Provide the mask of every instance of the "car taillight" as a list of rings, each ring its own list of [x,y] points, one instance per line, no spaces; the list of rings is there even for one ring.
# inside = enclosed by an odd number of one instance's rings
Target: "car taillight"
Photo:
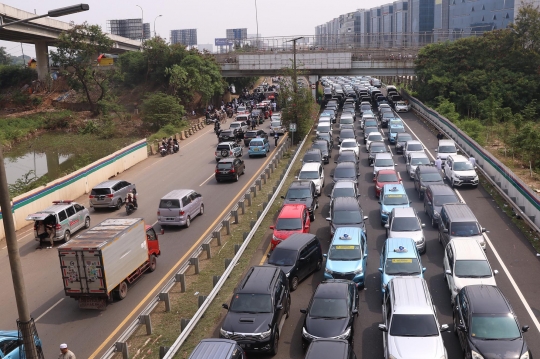
[[[215,173],[219,173],[219,170],[217,169],[216,168]]]
[[[184,215],[185,213],[185,211],[179,211],[179,215]]]
[[[230,171],[231,173],[235,173],[235,171],[234,166]]]
[[[159,217],[160,215],[160,211],[158,209],[157,214]]]
[[[56,230],[60,230],[61,229],[61,225],[60,224],[56,224],[56,228],[55,226]]]
[[[112,194],[107,194],[106,197],[108,198],[112,198],[115,196]]]
[[[233,152],[231,151],[230,150],[229,155],[233,155]]]
[[[89,195],[90,200],[91,199],[96,197],[93,195]]]

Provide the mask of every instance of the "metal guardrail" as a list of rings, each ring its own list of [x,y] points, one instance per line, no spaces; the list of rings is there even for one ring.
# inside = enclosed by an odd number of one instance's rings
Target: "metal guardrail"
[[[110,359],[118,352],[122,353],[124,359],[128,359],[127,341],[140,325],[146,325],[148,336],[152,331],[149,315],[161,301],[165,302],[166,311],[170,311],[169,292],[175,284],[180,283],[182,293],[186,291],[185,282],[185,274],[191,266],[195,266],[196,273],[198,273],[198,258],[205,250],[209,259],[210,257],[209,245],[215,238],[221,246],[221,231],[225,226],[229,235],[230,231],[230,221],[233,217],[236,224],[240,208],[245,214],[245,200],[251,201],[251,193],[261,185],[263,179],[266,180],[277,166],[284,153],[290,146],[287,136],[279,148],[275,153],[271,161],[249,187],[249,189],[222,219],[219,225],[214,228],[211,235],[207,236],[197,248],[191,253],[189,257],[161,289],[157,295],[151,300],[135,319],[128,326],[111,347],[106,350],[100,359]],[[220,279],[187,326],[182,332],[175,344],[183,337],[174,354],[194,327],[221,287],[246,247],[249,243],[260,223],[270,208],[284,181],[285,175],[255,225]],[[170,358],[171,349],[176,347],[172,346],[165,357]],[[290,161],[287,173],[290,169],[293,161]],[[306,136],[299,147],[305,143]],[[296,152],[295,159],[299,151]]]

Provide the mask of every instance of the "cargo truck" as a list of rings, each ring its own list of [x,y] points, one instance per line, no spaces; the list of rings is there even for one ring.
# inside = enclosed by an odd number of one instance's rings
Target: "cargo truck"
[[[152,226],[146,225],[142,218],[133,218],[125,219],[115,218],[106,220],[58,247],[63,282],[66,295],[77,300],[81,309],[105,309],[107,304],[115,298],[121,300],[127,296],[128,286],[135,282],[146,271],[153,272],[156,268],[156,258],[160,255],[159,240],[157,235]]]

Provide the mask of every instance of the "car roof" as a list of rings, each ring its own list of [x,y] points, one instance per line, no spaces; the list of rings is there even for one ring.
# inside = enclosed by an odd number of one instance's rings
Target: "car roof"
[[[416,213],[413,207],[407,207],[405,208],[394,208],[393,211],[393,217],[416,217]]]
[[[475,221],[477,220],[474,214],[468,205],[464,203],[453,203],[451,204],[443,204],[443,208],[450,218],[453,219],[463,221]]]
[[[385,184],[383,188],[384,193],[386,194],[387,192],[389,193],[402,194],[406,194],[404,187],[400,184]]]
[[[375,155],[375,159],[392,159],[392,154],[387,152],[383,152],[385,153],[376,153]]]
[[[416,243],[412,238],[401,238],[394,237],[386,239],[386,258],[417,258]],[[395,251],[402,246],[407,251]]]
[[[413,152],[409,154],[410,158],[428,158],[427,154],[423,152]],[[409,141],[408,141],[406,142],[411,142]]]
[[[374,142],[370,143],[370,150],[373,147],[385,147],[386,149],[386,144],[383,142]]]
[[[452,155],[447,157],[451,157],[454,162],[468,162],[469,160],[468,158],[462,155]]]
[[[339,180],[334,184],[333,189],[338,188],[347,188],[356,187],[356,185],[353,181],[347,180]]]
[[[110,180],[102,182],[92,188],[108,188],[112,187],[118,183],[122,181],[123,180]]]
[[[231,163],[236,159],[234,158],[224,158],[220,160],[216,165],[216,166],[223,163]]]
[[[448,139],[440,139],[439,142],[439,146],[444,145],[454,145],[455,147],[455,143],[454,140]]]
[[[52,204],[54,205],[50,206],[43,210],[35,212],[36,213],[56,213],[69,207],[76,203],[77,202],[71,201],[69,201],[65,203]]]
[[[319,283],[313,296],[313,297],[322,298],[326,298],[330,299],[331,298],[342,299],[348,297],[348,285],[350,281],[344,280],[326,280]]]
[[[380,169],[382,170],[378,170],[377,172],[379,175],[382,174],[394,174],[398,175],[398,172],[394,169]]]
[[[356,209],[360,210],[360,206],[357,199],[353,197],[338,197],[333,200],[333,206],[334,210],[337,209],[341,210],[352,209]]]
[[[479,314],[500,314],[513,313],[512,309],[504,296],[498,287],[489,285],[470,285],[463,288],[466,292],[469,301],[470,309],[470,313]]]
[[[363,230],[357,227],[338,227],[335,231],[334,235],[331,242],[331,245],[352,244],[360,244],[361,239],[361,235],[363,232]]]
[[[356,143],[356,140],[354,139],[344,139],[343,138],[342,143],[347,142],[352,142]]]
[[[307,207],[303,204],[284,204],[279,214],[278,218],[298,218],[302,216],[303,210]]]
[[[231,141],[224,141],[226,142],[222,142],[218,143],[218,147],[220,145],[228,145],[235,144],[235,142]]]
[[[321,167],[320,163],[309,162],[311,163],[307,163],[303,164],[303,165],[300,171],[318,171]]]
[[[313,184],[313,182],[308,180],[296,180],[290,183],[289,189],[292,188],[311,187]]]
[[[350,129],[343,129],[339,132],[342,133],[350,132],[354,134],[354,130]]]
[[[286,241],[281,241],[277,246],[281,249],[297,250],[301,248],[306,244],[313,240],[315,238],[317,238],[316,235],[308,233],[295,233],[288,237]]]
[[[421,144],[421,142],[417,140],[409,140],[408,139],[407,144]]]
[[[376,136],[378,135],[382,136],[382,133],[378,131],[374,131],[368,134],[368,138],[372,136]]]
[[[250,268],[237,289],[236,293],[269,293],[271,290],[272,284],[277,273],[275,273],[282,270],[278,267],[270,266],[255,266]]]
[[[398,277],[391,280],[393,291],[393,306],[394,314],[434,314],[430,297],[426,294],[427,286],[425,280],[419,277]]]
[[[161,198],[164,199],[178,199],[194,191],[190,189],[178,189],[170,192]]]
[[[439,172],[437,168],[431,165],[418,165],[417,168],[418,171],[424,173],[434,172],[438,173]]]
[[[348,358],[349,344],[347,340],[339,339],[319,338],[312,341],[306,353],[305,359],[322,359],[333,358],[337,359]]]
[[[189,357],[189,359],[227,359],[231,358],[232,352],[237,349],[237,344],[235,341],[226,339],[210,338],[212,339],[205,339],[200,342],[193,351]]]
[[[336,165],[336,169],[339,168],[351,168],[355,169],[356,168],[356,164],[352,162],[346,161],[348,162],[341,162]]]
[[[472,238],[460,238],[458,239],[453,239],[449,242],[453,249],[454,257],[457,260],[487,260],[486,256],[484,251],[476,239]]]
[[[398,136],[399,137],[403,137],[405,136],[413,138],[412,137],[412,135],[411,134],[407,132],[402,132],[404,133],[398,133],[397,137]]]
[[[447,185],[445,184],[433,184],[428,186],[431,190],[431,191],[435,196],[440,195],[450,194],[455,195],[455,194],[454,190]]]
[[[306,151],[305,155],[306,154],[310,152],[315,152],[319,154],[321,154],[321,150],[318,148],[310,148],[307,150]]]

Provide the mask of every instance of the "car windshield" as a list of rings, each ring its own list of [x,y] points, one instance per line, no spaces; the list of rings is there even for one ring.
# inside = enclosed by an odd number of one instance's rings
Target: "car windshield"
[[[367,127],[364,129],[364,133],[367,134],[369,134],[373,132],[378,132],[378,128],[374,127]]]
[[[288,199],[302,199],[306,198],[311,197],[311,193],[310,189],[306,188],[292,188],[288,190],[286,197]]]
[[[333,190],[332,197],[332,198],[345,197],[355,197],[355,192],[353,188],[336,188]]]
[[[414,144],[409,144],[407,147],[407,151],[422,151],[423,149],[422,145],[420,144],[416,144],[412,143]]]
[[[441,175],[437,172],[432,172],[430,173],[421,173],[420,176],[420,180],[423,182],[441,182],[442,180]]]
[[[376,133],[374,134],[370,134],[368,137],[368,141],[383,141],[383,137],[382,136],[380,133]]]
[[[336,224],[362,224],[363,220],[361,211],[357,210],[346,210],[348,211],[342,210],[337,210],[339,211],[334,211],[333,216],[333,223]]]
[[[390,336],[411,337],[421,337],[438,336],[439,333],[434,315],[430,314],[393,314],[390,329]]]
[[[386,147],[385,145],[371,145],[370,148],[370,153],[382,153],[387,152]]]
[[[419,158],[412,158],[410,164],[414,166],[421,165],[426,165],[431,163],[427,157],[421,157]]]
[[[487,261],[485,260],[457,260],[455,263],[455,276],[463,278],[483,278],[492,276],[491,270]]]
[[[253,294],[239,293],[234,295],[229,311],[239,313],[272,313],[272,307],[271,296],[268,294]]]
[[[375,127],[377,126],[377,122],[374,120],[366,120],[364,125],[367,127]]]
[[[300,179],[318,179],[319,177],[318,171],[301,171],[298,177]]]
[[[386,174],[379,174],[378,177],[378,182],[398,182],[399,180],[396,174],[394,173],[390,173]]]
[[[352,141],[344,141],[343,143],[342,141],[341,147],[344,148],[356,148],[357,146],[358,145],[354,142]]]
[[[240,127],[242,125],[239,123],[234,123],[234,122],[230,124],[230,128],[232,128],[232,129]]]
[[[321,158],[320,159],[320,154],[314,153],[309,153],[305,155],[304,156],[303,161],[306,162],[320,162]]]
[[[513,316],[509,313],[505,315],[498,314],[496,315],[473,315],[470,332],[475,339],[493,340],[502,339],[511,339],[520,338],[521,336],[520,330]]]
[[[297,250],[283,249],[278,247],[274,249],[274,250],[268,260],[268,264],[279,266],[291,266],[296,263],[297,255]]]
[[[253,141],[253,139],[250,143],[250,146],[263,146],[263,141]]]
[[[281,125],[281,121],[272,121],[271,123],[271,127],[280,127]]]
[[[353,118],[341,118],[340,120],[340,124],[353,124]]]
[[[393,159],[377,159],[376,158],[374,167],[389,167],[394,166],[394,164]]]
[[[334,172],[334,178],[352,178],[354,179],[356,175],[354,168],[343,168],[337,167]]]
[[[345,162],[356,162],[356,156],[354,152],[352,151],[343,151],[339,156],[337,161],[338,163]]]
[[[347,317],[348,313],[347,300],[345,299],[319,298],[314,298],[309,311],[309,316],[313,318],[342,318]]]
[[[456,153],[457,151],[455,147],[456,146],[450,145],[446,145],[448,146],[439,146],[438,149],[438,153]]]
[[[456,196],[454,195],[440,195],[434,197],[434,203],[432,203],[436,206],[441,206],[447,203],[457,203],[459,202]]]
[[[244,137],[247,138],[253,138],[257,137],[257,132],[255,131],[249,131],[245,133]]]
[[[174,208],[175,209],[180,208],[180,201],[177,199],[161,199],[159,206],[159,208],[166,209]]]
[[[452,222],[450,226],[451,226],[451,235],[454,236],[464,237],[471,236],[480,235],[481,231],[477,223],[475,222]]]
[[[383,200],[383,204],[386,205],[404,205],[408,204],[408,198],[403,194],[388,194],[384,196]]]
[[[405,129],[403,127],[399,126],[394,126],[396,127],[391,127],[390,130],[391,133],[404,133],[405,131]]]
[[[338,260],[347,261],[358,260],[362,259],[362,253],[359,245],[331,245],[328,255],[328,258],[332,260]]]
[[[322,153],[327,153],[328,149],[327,147],[327,143],[323,142],[315,142],[312,146],[312,148],[320,149]]]
[[[362,112],[367,111],[371,111],[371,106],[369,105],[362,105],[361,108]]]
[[[330,125],[323,124],[322,126],[321,124],[317,126],[317,131],[322,132],[330,132]]]
[[[224,162],[226,163],[219,162],[217,165],[217,169],[229,169],[231,168],[233,164],[230,162]]]
[[[455,162],[454,165],[454,171],[467,171],[474,170],[474,169],[473,165],[469,162]]]
[[[404,106],[407,104],[403,101],[399,101],[395,103],[397,104],[395,105]]]
[[[302,229],[302,222],[300,218],[278,218],[276,225],[276,230],[298,230]]]
[[[405,134],[407,135],[398,135],[398,142],[406,142],[413,139],[412,138],[409,134]]]
[[[417,231],[421,230],[418,220],[416,217],[395,217],[392,222],[392,225],[391,230],[400,232],[405,231]]]
[[[245,111],[246,111],[246,107],[240,106],[237,108],[237,110],[239,113]]]
[[[91,190],[91,195],[95,196],[106,195],[111,193],[111,192],[110,188],[95,188]]]
[[[420,264],[417,258],[389,258],[386,260],[385,273],[388,275],[393,275],[397,276],[400,275],[404,276],[415,275],[419,275],[421,272]]]
[[[331,140],[331,138],[329,134],[327,133],[322,133],[317,136],[318,141],[320,138],[320,140],[324,140],[328,142],[332,141]]]
[[[230,130],[223,130],[220,132],[220,136],[224,136],[224,135],[228,136],[232,136],[234,133],[234,131]]]
[[[340,137],[343,139],[350,138],[355,138],[354,132],[349,130],[350,131],[343,131],[340,133]]]

